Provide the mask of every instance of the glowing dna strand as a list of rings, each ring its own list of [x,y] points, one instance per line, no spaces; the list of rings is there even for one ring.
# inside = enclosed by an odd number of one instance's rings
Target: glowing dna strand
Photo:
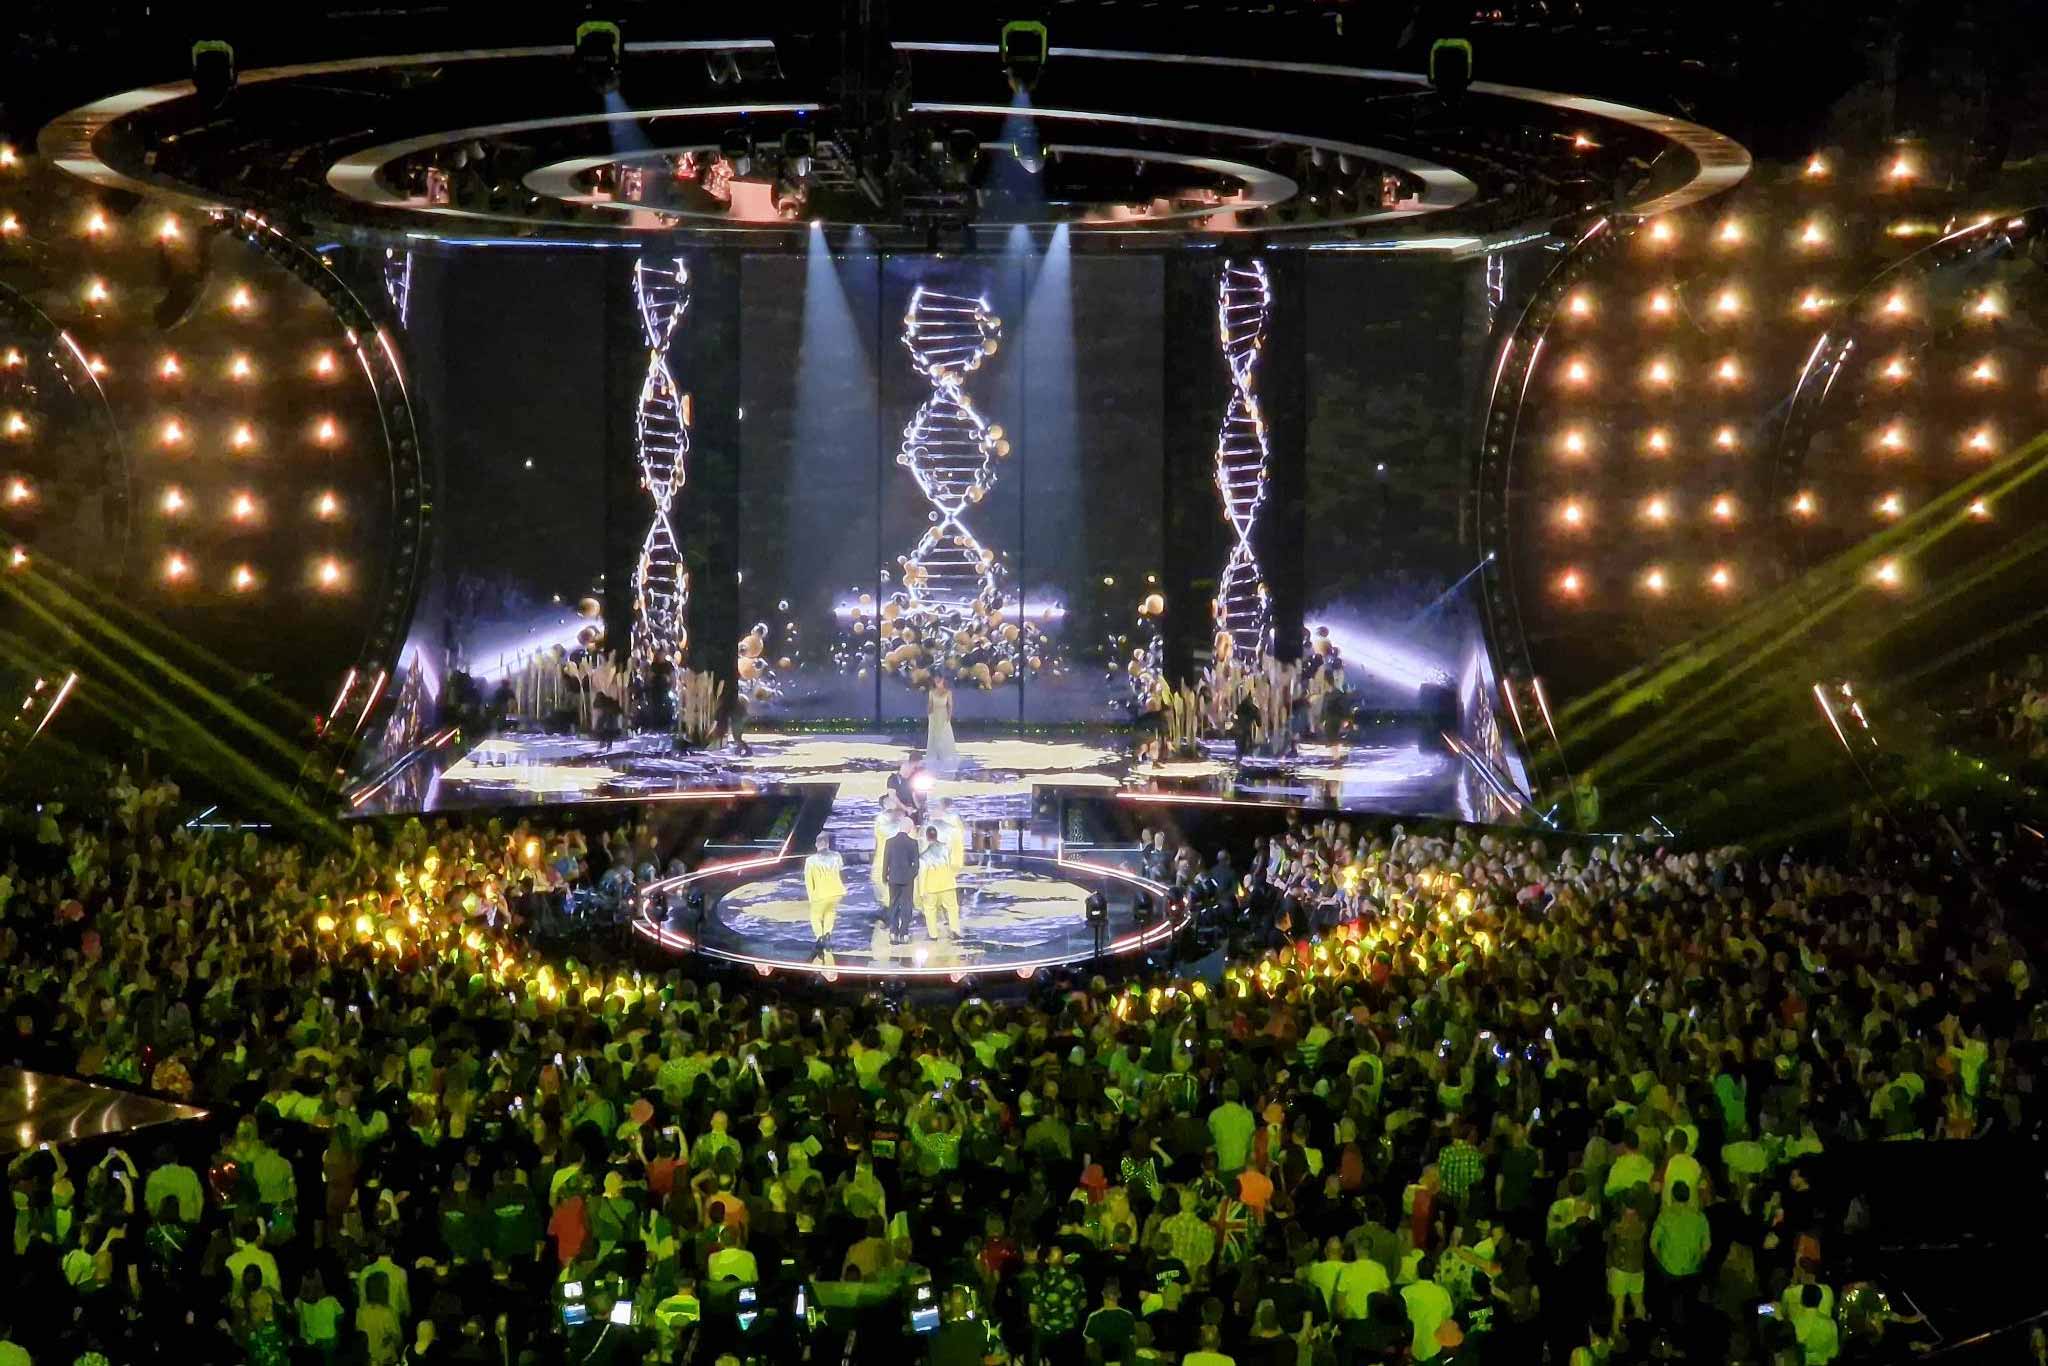
[[[1262,650],[1269,620],[1267,593],[1252,545],[1253,528],[1265,495],[1269,450],[1256,392],[1256,368],[1266,338],[1272,291],[1263,261],[1246,264],[1225,261],[1218,288],[1219,341],[1231,375],[1232,391],[1218,436],[1215,475],[1225,517],[1235,536],[1221,576],[1214,609],[1219,635],[1228,635],[1233,652],[1242,657],[1255,656]]]
[[[688,272],[682,259],[652,263],[635,261],[634,290],[649,356],[636,414],[636,445],[642,485],[655,505],[632,581],[635,598],[632,654],[643,665],[659,659],[679,660],[687,640],[683,614],[688,600],[688,578],[671,519],[676,492],[683,485],[689,447],[687,406],[666,364],[670,342],[690,302]]]
[[[902,591],[896,596],[903,614],[922,640],[957,631],[992,613],[998,607],[1001,571],[994,552],[983,547],[960,519],[965,508],[982,500],[993,481],[993,460],[1010,452],[1001,428],[986,423],[963,394],[961,381],[999,348],[1001,323],[984,298],[947,294],[919,286],[914,290],[905,315],[902,338],[916,368],[934,389],[905,428],[897,463],[909,469],[931,506],[930,525],[914,551],[902,561]]]

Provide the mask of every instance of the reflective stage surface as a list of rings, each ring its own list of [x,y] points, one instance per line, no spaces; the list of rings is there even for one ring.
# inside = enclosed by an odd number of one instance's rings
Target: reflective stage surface
[[[1129,734],[1114,728],[977,736],[964,725],[958,765],[935,786],[968,823],[1022,819],[1029,815],[1034,788],[1043,788],[1146,801],[1240,802],[1311,809],[1492,821],[1514,818],[1468,762],[1416,727],[1383,727],[1365,732],[1363,744],[1303,743],[1289,759],[1254,757],[1239,765],[1228,741],[1205,741],[1202,759],[1134,764]],[[355,815],[588,801],[708,800],[801,789],[834,799],[833,828],[864,825],[900,760],[921,755],[921,734],[760,732],[748,733],[749,754],[726,749],[678,753],[667,736],[633,735],[610,744],[583,736],[513,733],[494,736],[463,751],[458,745],[424,752],[351,794]]]
[[[204,1110],[54,1075],[0,1066],[0,1156],[30,1150],[45,1142],[54,1145],[204,1116]]]
[[[888,892],[871,881],[871,864],[848,862],[843,899],[813,905],[805,894],[804,859],[793,855],[753,859],[711,868],[647,888],[648,915],[634,925],[641,936],[679,953],[696,952],[769,971],[808,973],[824,977],[930,977],[1012,972],[1022,975],[1091,959],[1099,949],[1096,931],[1086,918],[1086,902],[1098,890],[1106,903],[1099,948],[1111,957],[1140,951],[1170,938],[1179,926],[1165,888],[1116,867],[1063,858],[1000,854],[970,861],[958,874],[959,935],[940,917],[936,938],[924,913],[915,914],[909,944],[891,945],[884,912]],[[1138,923],[1142,897],[1148,905],[1147,924]]]

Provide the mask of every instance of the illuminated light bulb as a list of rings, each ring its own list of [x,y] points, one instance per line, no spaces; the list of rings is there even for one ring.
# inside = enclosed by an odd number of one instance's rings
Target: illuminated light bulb
[[[1567,453],[1575,455],[1584,454],[1587,448],[1587,443],[1584,433],[1576,428],[1566,432],[1563,439],[1563,448]]]
[[[1730,219],[1725,221],[1717,235],[1717,240],[1725,245],[1733,245],[1741,243],[1744,239],[1745,235],[1744,229],[1738,220]]]
[[[1567,303],[1567,311],[1570,316],[1583,318],[1590,315],[1591,309],[1591,301],[1585,293],[1581,292],[1572,294]]]
[[[1791,506],[1794,513],[1801,517],[1810,517],[1817,511],[1817,502],[1811,493],[1807,491],[1801,491],[1794,499]]]
[[[1740,379],[1740,368],[1738,362],[1732,357],[1726,357],[1719,362],[1715,372],[1717,380],[1724,383],[1733,383]]]
[[[182,237],[182,230],[176,217],[167,215],[160,220],[157,233],[158,241],[166,244],[177,241]]]
[[[1903,514],[1904,508],[1903,497],[1899,494],[1895,492],[1887,494],[1879,500],[1876,509],[1879,515],[1888,519],[1896,518]]]
[[[1715,301],[1715,311],[1724,316],[1731,316],[1740,312],[1742,307],[1741,297],[1736,290],[1729,288],[1720,292]]]
[[[8,437],[19,437],[25,435],[29,429],[26,418],[20,412],[10,412],[0,426]]]
[[[1652,568],[1643,577],[1642,583],[1644,588],[1651,593],[1660,595],[1665,592],[1668,585],[1668,580],[1664,571],[1660,568]]]
[[[1671,314],[1673,307],[1673,301],[1671,296],[1668,292],[1660,290],[1650,296],[1648,307],[1652,314],[1661,316]]]
[[[318,423],[316,430],[316,439],[322,444],[332,444],[338,439],[338,428],[332,417],[325,417]]]
[[[1667,360],[1659,359],[1650,364],[1646,373],[1647,382],[1657,385],[1669,385],[1673,379],[1673,368]]]
[[[1987,384],[1996,382],[1998,377],[1995,362],[1989,357],[1985,357],[1977,362],[1969,372],[1969,378],[1974,382]]]
[[[10,144],[0,143],[0,168],[11,169],[18,165],[19,159],[16,149]]]
[[[1895,356],[1887,362],[1883,369],[1882,374],[1884,378],[1895,383],[1904,381],[1908,376],[1908,369],[1903,357]]]
[[[1584,132],[1575,132],[1572,141],[1572,145],[1575,150],[1585,150],[1595,148],[1598,144]]]
[[[1669,450],[1670,440],[1668,432],[1662,428],[1652,428],[1646,438],[1646,448],[1654,453],[1663,454]]]
[[[1804,171],[1805,176],[1811,179],[1818,179],[1826,177],[1829,172],[1829,166],[1824,158],[1817,154],[1809,158],[1805,166]]]
[[[1910,159],[1902,153],[1887,167],[1886,177],[1893,182],[1903,182],[1912,179],[1916,174],[1916,167]]]
[[[88,359],[86,369],[95,376],[104,376],[108,371],[109,367],[102,356],[94,355]]]
[[[1980,297],[1972,309],[1973,314],[1980,319],[1996,318],[2002,314],[2002,305],[1995,294],[1987,293]]]
[[[18,349],[10,347],[0,357],[0,369],[9,370],[25,367],[25,358],[22,352]]]
[[[1732,586],[1733,578],[1731,571],[1724,565],[1715,565],[1707,576],[1708,585],[1717,591],[1726,591]]]
[[[181,364],[175,354],[166,353],[160,361],[158,368],[159,377],[167,380],[181,377],[183,373]]]
[[[1798,307],[1802,313],[1812,314],[1821,311],[1825,306],[1825,301],[1821,295],[1814,291],[1809,291],[1801,297]]]
[[[1990,505],[1986,499],[1980,497],[1970,503],[1967,510],[1969,515],[1975,520],[1989,520],[1992,514]]]
[[[15,546],[10,553],[9,564],[12,569],[21,569],[26,567],[30,560],[25,548],[19,546]]]
[[[163,575],[166,580],[174,582],[184,579],[190,572],[190,564],[182,554],[173,553],[166,558],[163,567]]]
[[[329,558],[319,562],[316,573],[317,579],[321,586],[331,588],[338,584],[342,576],[341,567],[336,560]]]
[[[21,230],[20,220],[11,212],[0,216],[0,236],[10,236],[17,235]]]
[[[230,444],[237,449],[248,449],[254,445],[255,439],[253,428],[247,422],[236,426],[232,432]]]
[[[1675,237],[1675,232],[1668,220],[1660,219],[1651,225],[1648,235],[1651,242],[1659,244],[1668,244]]]
[[[1582,592],[1583,586],[1583,580],[1577,569],[1568,569],[1561,574],[1557,582],[1560,591],[1569,596],[1576,596]]]
[[[1908,310],[1906,298],[1902,292],[1894,291],[1886,299],[1882,307],[1883,313],[1888,316],[1897,317],[1904,316]]]
[[[1881,432],[1878,445],[1887,450],[1902,450],[1907,446],[1905,435],[1902,427],[1895,423],[1888,426]]]
[[[1585,516],[1582,505],[1575,501],[1567,501],[1560,510],[1560,518],[1567,526],[1576,528],[1584,524]]]
[[[322,520],[330,520],[338,516],[340,509],[339,500],[333,492],[326,491],[321,494],[316,503],[316,513]]]
[[[174,486],[166,489],[161,502],[162,511],[167,515],[178,515],[187,507],[187,500],[181,489]]]
[[[254,306],[254,298],[252,292],[244,285],[237,285],[230,295],[229,307],[233,312],[244,313],[251,311]]]
[[[249,379],[253,373],[253,367],[247,355],[237,355],[233,359],[229,368],[230,377],[238,381]]]
[[[181,422],[175,418],[165,420],[160,430],[160,442],[167,446],[181,444],[185,439],[186,434]]]
[[[1980,426],[1971,433],[1965,443],[1968,449],[1978,452],[1987,452],[1993,450],[1995,443],[1993,434],[1990,428]]]
[[[1810,248],[1821,246],[1826,242],[1826,231],[1818,219],[1808,221],[1802,228],[1799,239],[1801,245]]]
[[[236,495],[232,501],[230,512],[232,517],[238,521],[247,521],[255,515],[256,505],[252,496],[244,492]]]
[[[1903,571],[1899,561],[1895,559],[1888,559],[1881,562],[1876,566],[1873,576],[1878,583],[1887,587],[1896,586],[1902,581]]]
[[[314,371],[318,376],[327,377],[331,376],[336,372],[337,366],[334,354],[330,351],[322,351],[316,358],[314,364]]]
[[[96,277],[89,281],[85,292],[85,296],[88,302],[94,304],[103,304],[111,297],[110,290],[103,280]]]
[[[248,591],[254,587],[256,580],[254,572],[247,564],[236,566],[232,574],[231,583],[233,588],[237,591]]]
[[[1724,494],[1717,497],[1711,505],[1711,514],[1715,520],[1727,522],[1733,520],[1736,510],[1733,498],[1729,495]]]
[[[1670,516],[1670,508],[1668,500],[1662,496],[1653,496],[1647,500],[1643,506],[1643,515],[1646,520],[1659,525],[1668,521]]]
[[[1565,377],[1569,383],[1584,384],[1589,378],[1589,370],[1585,363],[1581,360],[1574,359],[1566,366]]]
[[[96,208],[91,211],[86,220],[85,231],[87,235],[95,237],[104,236],[110,229],[110,225],[104,213]]]
[[[11,505],[17,505],[29,501],[33,493],[25,480],[17,477],[8,481],[5,492],[6,502]]]
[[[1718,448],[1725,450],[1732,450],[1736,448],[1738,441],[1735,429],[1730,426],[1722,426],[1717,431],[1715,437],[1715,443]]]

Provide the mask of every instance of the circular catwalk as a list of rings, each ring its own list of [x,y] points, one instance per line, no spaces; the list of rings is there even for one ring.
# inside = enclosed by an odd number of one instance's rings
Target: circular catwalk
[[[908,937],[892,943],[888,890],[864,863],[843,868],[843,896],[814,898],[807,893],[805,856],[779,855],[717,865],[647,887],[636,932],[668,949],[752,966],[762,973],[791,972],[823,978],[947,977],[959,982],[977,974],[1012,972],[1025,978],[1040,970],[1141,952],[1170,940],[1186,918],[1186,908],[1164,885],[1119,869],[1057,856],[996,854],[972,859],[956,872],[957,928],[942,897],[912,898]],[[1089,901],[1099,893],[1099,921],[1090,921]]]

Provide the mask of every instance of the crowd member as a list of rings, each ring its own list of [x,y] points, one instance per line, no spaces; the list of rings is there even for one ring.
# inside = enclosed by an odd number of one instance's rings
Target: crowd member
[[[749,1356],[745,1308],[790,1332],[798,1284],[835,1313],[931,1296],[934,1359],[1331,1362],[1637,1359],[1652,1351],[1700,1361],[1786,1346],[1817,1362],[1835,1351],[1838,1203],[1812,1183],[1810,1163],[1840,1141],[2038,1131],[2043,1016],[2028,957],[1989,918],[1950,916],[1931,894],[1868,868],[1460,830],[1431,834],[1296,824],[1229,877],[1244,933],[1232,964],[1210,981],[1070,981],[1010,1002],[804,1001],[558,955],[521,933],[542,899],[595,861],[652,860],[637,831],[589,844],[514,821],[357,826],[337,849],[170,824],[171,802],[124,801],[120,814],[17,849],[0,883],[0,1013],[15,1060],[188,1098],[217,1112],[198,1162],[166,1145],[79,1171],[57,1149],[9,1165],[17,1215],[0,1274],[18,1288],[0,1335],[46,1363],[85,1356],[370,1362],[672,1359],[700,1332]]]

